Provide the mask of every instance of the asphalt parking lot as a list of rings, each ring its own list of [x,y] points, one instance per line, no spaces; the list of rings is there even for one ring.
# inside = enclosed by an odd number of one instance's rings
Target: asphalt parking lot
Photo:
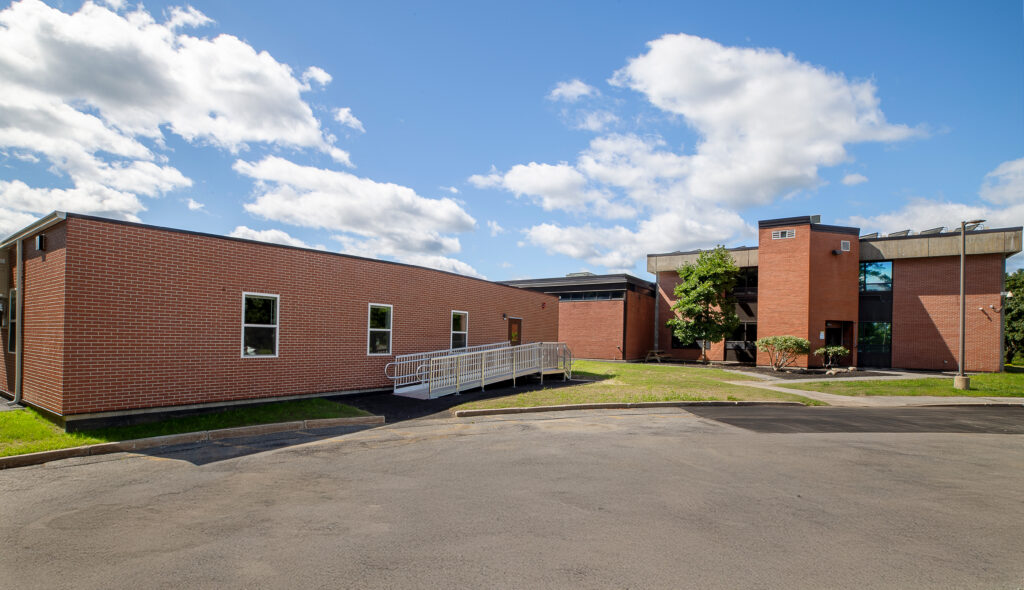
[[[149,455],[122,454],[69,460],[0,472],[0,588],[292,588],[553,587],[634,588],[1024,588],[1024,456],[1023,417],[1017,408],[929,408],[925,409],[794,408],[708,408],[571,412],[469,419],[413,419],[380,428],[247,439],[161,449]]]

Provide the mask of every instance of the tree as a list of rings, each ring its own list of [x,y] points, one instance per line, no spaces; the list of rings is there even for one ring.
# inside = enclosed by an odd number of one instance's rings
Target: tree
[[[850,354],[850,350],[845,347],[840,345],[832,345],[828,346],[822,347],[814,351],[814,355],[817,356],[822,357],[827,368],[832,368],[838,359],[842,358]]]
[[[1024,353],[1024,269],[1019,269],[1013,273],[1006,276],[1005,289],[1014,295],[1004,299],[1003,307],[1005,315],[1005,351],[1007,364],[1013,362],[1016,356]]]
[[[768,354],[771,367],[777,371],[791,364],[799,354],[808,354],[810,345],[809,340],[789,335],[781,335],[762,338],[755,341],[756,348]]]
[[[728,251],[721,245],[712,250],[702,251],[695,262],[684,264],[677,271],[681,280],[674,290],[676,302],[672,307],[677,317],[666,322],[678,340],[686,345],[700,340],[703,362],[707,362],[706,351],[709,344],[723,339],[738,327],[739,319],[735,312],[735,301],[731,294],[737,281],[739,270]]]

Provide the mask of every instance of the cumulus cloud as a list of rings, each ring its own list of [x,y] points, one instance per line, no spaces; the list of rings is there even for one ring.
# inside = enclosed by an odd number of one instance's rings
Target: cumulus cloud
[[[188,198],[186,202],[188,209],[192,211],[196,211],[203,210],[206,205],[191,198]]]
[[[661,136],[613,133],[597,137],[577,155],[576,162],[518,164],[503,172],[496,170],[469,178],[475,186],[497,188],[529,197],[544,209],[560,209],[598,217],[635,217],[636,221],[609,226],[594,220],[574,225],[543,223],[525,230],[525,242],[555,252],[615,269],[632,268],[647,253],[706,246],[753,235],[753,230],[737,213],[822,184],[818,170],[851,160],[846,147],[859,142],[897,142],[923,134],[919,130],[886,121],[873,82],[852,80],[773,49],[727,47],[707,39],[683,34],[667,35],[649,43],[645,54],[632,58],[608,80],[611,85],[636,91],[671,120],[679,120],[695,133],[698,139],[690,151],[670,146]],[[560,84],[548,98],[571,101],[591,94],[587,85],[575,80]],[[609,125],[597,119],[592,128],[600,130]]]
[[[342,162],[348,162],[348,153],[335,147],[301,95],[310,80],[329,80],[324,71],[311,67],[300,81],[289,67],[234,36],[199,37],[183,32],[214,22],[193,7],[171,8],[161,23],[141,7],[124,13],[124,2],[107,2],[112,9],[87,1],[72,15],[35,0],[22,0],[0,11],[0,148],[48,160],[51,172],[64,177],[60,188],[30,187],[19,181],[0,184],[0,206],[25,213],[44,213],[58,207],[134,220],[146,207],[139,197],[155,197],[193,184],[161,152],[168,132],[191,143],[240,152],[255,144],[321,151]]]
[[[315,66],[310,66],[302,75],[302,80],[306,87],[311,87],[311,82],[315,82],[322,87],[327,85],[333,80],[332,76],[324,70]]]
[[[491,237],[495,237],[507,231],[498,223],[499,222],[492,220],[487,221],[487,226],[489,229]]]
[[[1024,225],[1024,158],[1003,162],[985,176],[979,189],[979,195],[983,202],[962,203],[953,201],[922,198],[913,199],[900,209],[871,216],[851,216],[848,223],[862,228],[864,232],[875,232],[889,233],[907,229],[920,230],[943,226],[951,229],[958,228],[961,221],[984,219],[989,227],[1014,227]]]
[[[244,206],[248,212],[263,218],[298,226],[335,231],[344,252],[373,257],[387,256],[413,264],[420,264],[464,274],[477,274],[472,268],[447,255],[461,251],[460,240],[452,234],[474,230],[476,222],[457,202],[449,198],[433,199],[422,197],[410,188],[390,183],[381,183],[345,172],[300,165],[272,155],[256,162],[238,160],[234,165],[235,171],[256,181],[256,199]]]
[[[548,100],[556,101],[575,102],[584,97],[591,96],[597,96],[599,93],[597,89],[577,79],[567,81],[559,82],[551,92],[547,96]]]
[[[868,178],[864,175],[857,173],[851,173],[853,174],[848,174],[843,177],[841,183],[847,186],[853,186],[867,182]]]
[[[335,119],[341,124],[365,134],[365,129],[361,121],[352,114],[351,108],[347,107],[339,108],[335,111]]]
[[[601,110],[595,111],[587,111],[578,114],[578,120],[574,126],[578,129],[596,132],[602,131],[609,126],[619,121],[619,117],[609,111]]]
[[[238,226],[228,235],[232,237],[265,242],[304,248],[313,248],[325,250],[323,245],[311,246],[302,240],[298,239],[279,229],[256,230],[245,226]]]

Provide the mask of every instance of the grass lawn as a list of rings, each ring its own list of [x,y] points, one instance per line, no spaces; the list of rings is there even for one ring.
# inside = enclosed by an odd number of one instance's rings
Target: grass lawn
[[[756,400],[795,401],[809,405],[826,405],[802,396],[726,383],[723,381],[753,380],[757,378],[711,368],[689,367],[665,364],[616,363],[594,361],[574,361],[573,366],[573,379],[595,380],[589,383],[570,386],[552,387],[495,398],[470,402],[452,408],[453,410],[491,408],[522,407],[588,403],[670,401]]]
[[[14,411],[0,412],[0,456],[6,456],[107,442],[249,425],[310,419],[363,416],[369,413],[357,408],[328,400],[315,398],[275,403],[253,407],[238,407],[215,413],[177,418],[151,423],[107,428],[76,433],[67,433],[30,408]]]
[[[870,381],[820,382],[803,384],[786,383],[787,388],[816,391],[841,395],[858,396],[960,396],[983,397],[1024,397],[1024,372],[1004,372],[972,375],[970,379],[971,389],[966,391],[953,389],[953,377],[882,381]]]

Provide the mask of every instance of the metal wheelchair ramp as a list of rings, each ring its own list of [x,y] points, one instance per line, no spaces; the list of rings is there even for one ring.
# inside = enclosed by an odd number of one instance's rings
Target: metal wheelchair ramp
[[[566,344],[543,342],[512,346],[507,342],[450,350],[443,350],[396,356],[394,361],[385,366],[385,374],[394,384],[394,394],[419,399],[431,399],[476,388],[483,388],[492,383],[511,380],[515,384],[516,378],[531,375],[539,375],[542,380],[545,375],[561,375],[566,379],[571,378],[572,364],[572,353]]]

